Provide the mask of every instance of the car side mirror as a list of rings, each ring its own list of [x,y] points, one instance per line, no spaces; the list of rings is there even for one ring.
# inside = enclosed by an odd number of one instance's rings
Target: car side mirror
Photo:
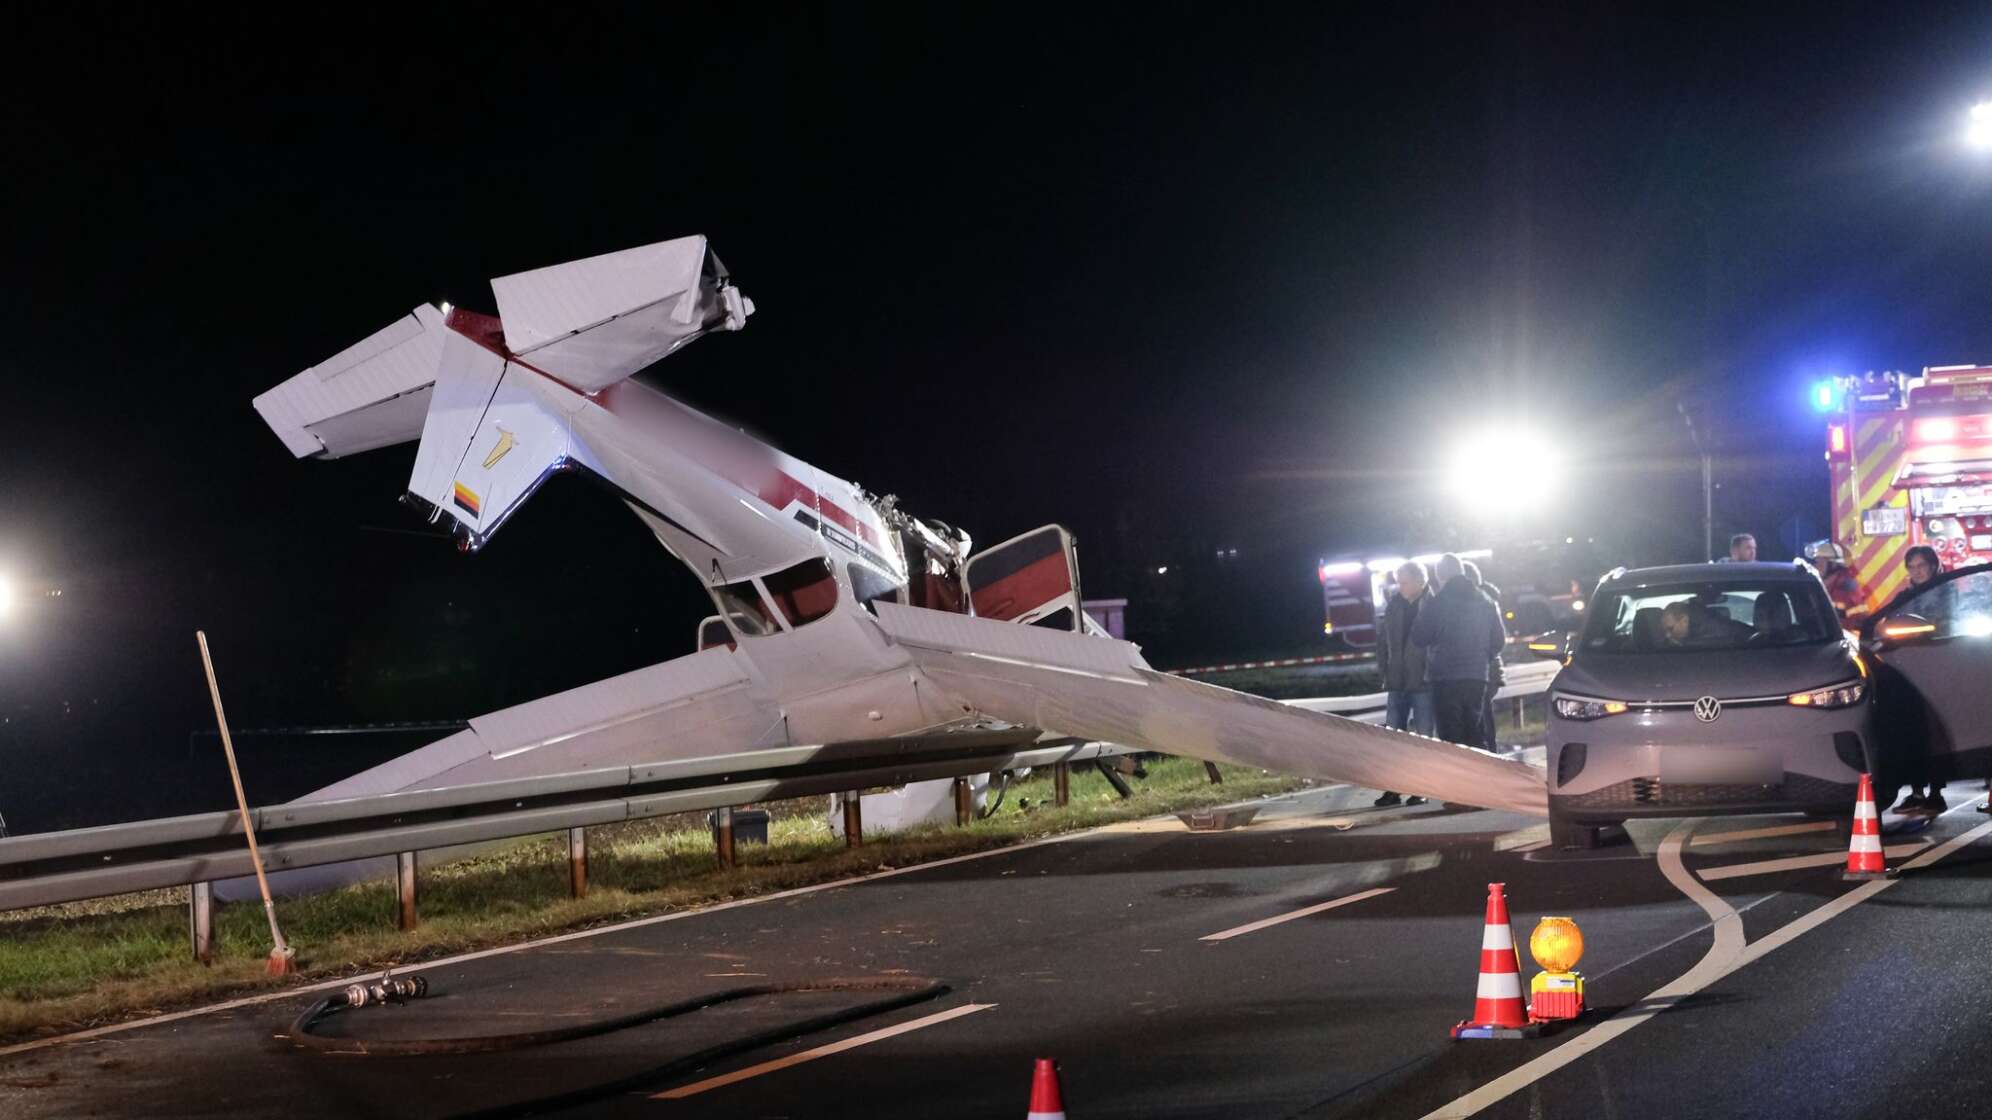
[[[1892,647],[1927,639],[1936,633],[1938,626],[1924,617],[1913,613],[1905,613],[1884,618],[1873,632],[1877,647]]]

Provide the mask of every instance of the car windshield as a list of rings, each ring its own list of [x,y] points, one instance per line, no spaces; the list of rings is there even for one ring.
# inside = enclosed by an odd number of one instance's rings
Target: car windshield
[[[1582,639],[1581,649],[1618,653],[1655,653],[1780,647],[1828,641],[1840,636],[1832,608],[1821,587],[1783,580],[1754,582],[1712,581],[1602,591],[1594,600]]]

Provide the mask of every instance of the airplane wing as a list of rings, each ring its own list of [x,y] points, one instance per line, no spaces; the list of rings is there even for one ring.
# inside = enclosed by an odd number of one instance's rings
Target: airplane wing
[[[1151,670],[1132,643],[879,602],[875,604],[881,627],[912,656],[921,673],[983,715],[1059,733],[1164,752],[1421,795],[1450,802],[1547,816],[1546,783],[1542,768],[1475,749],[1314,712]]]

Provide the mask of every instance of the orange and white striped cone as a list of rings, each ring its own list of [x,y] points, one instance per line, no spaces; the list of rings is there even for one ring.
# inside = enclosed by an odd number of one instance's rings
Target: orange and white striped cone
[[[1521,988],[1518,952],[1514,942],[1502,883],[1490,883],[1473,1019],[1456,1024],[1450,1034],[1455,1039],[1531,1038],[1541,1034],[1542,1024],[1529,1022]]]
[[[1864,880],[1890,877],[1894,873],[1886,867],[1880,834],[1879,823],[1870,776],[1863,772],[1859,781],[1847,863],[1843,878],[1849,880]]]
[[[1062,1106],[1062,1099],[1056,1063],[1053,1059],[1041,1058],[1036,1060],[1029,1105],[1026,1120],[1066,1120],[1066,1114]]]

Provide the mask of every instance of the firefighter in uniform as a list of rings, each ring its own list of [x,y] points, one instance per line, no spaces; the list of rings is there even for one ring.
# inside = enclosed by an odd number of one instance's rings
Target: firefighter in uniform
[[[1829,540],[1821,540],[1808,545],[1804,551],[1805,558],[1816,567],[1840,618],[1843,623],[1856,622],[1868,612],[1868,592],[1852,569],[1846,563],[1846,552],[1841,546]]]

